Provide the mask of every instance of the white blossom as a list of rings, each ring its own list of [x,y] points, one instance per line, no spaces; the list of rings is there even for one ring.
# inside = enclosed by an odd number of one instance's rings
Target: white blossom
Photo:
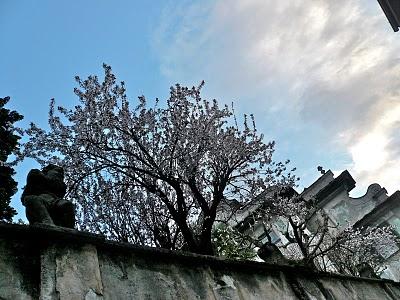
[[[96,76],[90,76],[85,80],[75,77],[79,87],[74,90],[79,99],[79,104],[70,109],[55,106],[55,101],[51,100],[49,116],[50,131],[46,132],[33,124],[26,132],[30,137],[22,153],[26,157],[33,157],[42,164],[52,162],[65,167],[69,196],[77,204],[80,228],[103,233],[113,238],[172,248],[184,246],[190,251],[211,254],[211,231],[216,215],[217,208],[222,201],[234,199],[242,203],[248,201],[271,185],[291,185],[294,181],[293,175],[286,171],[286,163],[272,163],[274,142],[265,143],[261,134],[256,131],[254,117],[244,119],[243,130],[239,128],[231,108],[219,106],[216,100],[209,101],[201,98],[200,94],[203,82],[197,87],[189,88],[178,85],[171,87],[169,100],[162,104],[156,99],[154,106],[149,106],[144,96],[139,97],[137,105],[133,108],[125,93],[125,83],[118,84],[110,66],[104,65],[105,77],[102,83]]]

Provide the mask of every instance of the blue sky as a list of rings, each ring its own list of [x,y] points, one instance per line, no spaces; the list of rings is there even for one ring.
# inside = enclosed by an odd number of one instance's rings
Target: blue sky
[[[378,182],[392,193],[400,187],[399,122],[400,116],[399,79],[400,35],[393,32],[376,1],[348,0],[301,0],[282,1],[260,0],[201,1],[30,1],[1,0],[0,5],[0,39],[2,43],[0,59],[0,96],[11,96],[10,107],[20,112],[25,118],[19,125],[25,128],[30,121],[46,128],[49,100],[55,98],[57,104],[71,107],[78,102],[73,92],[75,75],[102,74],[102,62],[111,65],[119,80],[125,81],[130,99],[135,102],[137,95],[163,99],[168,95],[169,87],[177,82],[195,86],[202,80],[206,81],[204,94],[225,103],[234,102],[237,114],[254,113],[259,131],[263,132],[268,140],[277,140],[276,160],[291,159],[301,178],[300,189],[309,184],[318,177],[317,165],[338,172],[348,168],[357,181],[358,193],[362,194],[370,183]],[[16,179],[21,192],[28,169],[38,166],[32,161],[27,161],[18,166]],[[22,212],[18,193],[11,204]]]

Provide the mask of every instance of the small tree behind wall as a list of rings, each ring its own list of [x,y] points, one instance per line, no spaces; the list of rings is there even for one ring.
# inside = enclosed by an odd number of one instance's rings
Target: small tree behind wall
[[[318,207],[315,200],[311,199],[306,201],[301,196],[290,193],[281,192],[272,197],[266,199],[266,204],[253,215],[256,220],[269,220],[265,227],[267,235],[274,221],[279,219],[285,228],[280,228],[288,243],[279,245],[288,259],[298,261],[323,271],[329,271],[358,276],[362,267],[368,265],[378,275],[385,267],[384,260],[381,254],[381,249],[392,248],[399,240],[390,227],[380,227],[352,228],[350,225],[344,228],[339,228],[338,224],[332,224],[324,210]]]
[[[220,107],[216,100],[210,101],[203,99],[200,94],[203,83],[197,87],[189,88],[178,85],[171,88],[169,99],[161,104],[157,99],[152,107],[143,96],[139,97],[138,104],[131,108],[132,103],[126,98],[124,82],[117,84],[116,79],[109,66],[104,65],[105,77],[101,83],[95,75],[85,80],[76,77],[79,87],[74,90],[80,102],[74,109],[56,108],[52,100],[49,119],[50,131],[46,132],[32,124],[27,132],[31,138],[24,148],[24,155],[35,158],[42,164],[50,162],[61,164],[65,169],[70,198],[77,203],[80,228],[103,233],[115,239],[159,246],[174,249],[186,249],[193,252],[207,254],[214,254],[211,237],[218,207],[222,202],[235,200],[242,204],[272,185],[293,185],[294,177],[286,171],[285,163],[273,163],[274,142],[265,143],[262,135],[256,131],[254,119],[245,117],[243,126],[239,127],[231,109],[226,106]]]
[[[224,223],[220,223],[215,226],[212,234],[213,238],[213,242],[216,254],[223,257],[231,259],[247,260],[251,260],[256,258],[257,254],[254,241],[251,236],[242,234],[235,229]]]

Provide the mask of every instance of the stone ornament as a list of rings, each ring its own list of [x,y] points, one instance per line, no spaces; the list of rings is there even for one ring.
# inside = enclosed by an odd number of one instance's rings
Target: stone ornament
[[[64,182],[64,172],[62,168],[52,164],[48,165],[41,170],[33,169],[28,173],[26,186],[21,197],[22,204],[26,207],[26,215],[30,225],[38,223],[61,226],[63,227],[74,228],[75,222],[75,210],[72,202],[64,199],[63,198],[66,192],[66,186]]]

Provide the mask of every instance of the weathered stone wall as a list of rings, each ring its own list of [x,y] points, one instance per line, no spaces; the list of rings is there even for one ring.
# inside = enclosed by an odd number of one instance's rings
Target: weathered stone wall
[[[313,272],[303,267],[269,265],[263,263],[230,261],[210,257],[110,242],[100,237],[72,230],[37,226],[4,225],[0,226],[0,299],[47,299],[51,300],[62,299],[182,299],[381,299],[400,299],[400,284],[391,281],[360,278]]]

